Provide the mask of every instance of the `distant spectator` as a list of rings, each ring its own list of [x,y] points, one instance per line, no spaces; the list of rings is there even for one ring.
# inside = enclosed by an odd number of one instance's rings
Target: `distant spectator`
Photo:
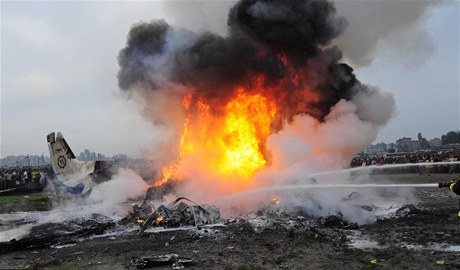
[[[449,165],[449,169],[448,173],[450,174],[454,173],[455,169],[457,164],[451,164]],[[452,156],[447,160],[450,162],[454,162],[458,161],[458,158]]]
[[[6,177],[5,177],[7,181],[7,187],[8,189],[13,187],[14,186],[12,178],[12,174],[11,172],[7,172],[6,175]]]
[[[28,176],[27,171],[24,171],[22,174],[22,180],[24,183],[28,183],[29,181],[29,180]]]
[[[398,156],[363,158],[356,157],[351,160],[350,165],[352,167],[375,165],[393,164],[420,163],[418,166],[411,166],[391,169],[385,169],[386,172],[399,173],[419,173],[420,175],[425,174],[429,175],[433,173],[460,173],[459,169],[460,167],[455,164],[445,164],[445,163],[450,162],[454,163],[459,161],[460,153],[453,153],[441,154],[433,153],[429,155],[419,155],[415,154],[405,154],[401,156]],[[442,164],[435,164],[440,162],[445,162]]]
[[[40,174],[40,178],[39,180],[40,184],[42,187],[46,187],[47,183],[47,180],[46,173],[42,171],[40,171],[39,174]]]
[[[428,175],[429,176],[430,176],[432,168],[431,167],[429,164],[431,163],[431,161],[428,157],[425,161],[425,169],[424,174]]]

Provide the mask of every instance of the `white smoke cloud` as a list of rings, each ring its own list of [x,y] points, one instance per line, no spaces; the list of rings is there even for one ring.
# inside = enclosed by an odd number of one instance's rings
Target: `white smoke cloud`
[[[349,101],[341,100],[333,107],[323,123],[307,115],[300,115],[295,117],[293,122],[285,125],[283,130],[270,136],[267,143],[268,147],[273,153],[273,167],[280,169],[287,169],[301,162],[305,168],[310,168],[311,172],[322,170],[341,169],[347,167],[353,155],[369,144],[376,138],[378,130],[393,115],[394,107],[394,100],[391,95],[376,92],[370,95],[361,96],[355,100]],[[374,103],[379,104],[382,109],[376,111],[371,109]]]
[[[100,184],[93,188],[86,202],[93,204],[93,210],[97,210],[101,213],[111,217],[114,215],[122,215],[127,213],[117,213],[117,207],[121,204],[133,199],[137,199],[143,196],[147,187],[146,182],[138,175],[134,171],[127,169],[119,169],[118,174],[114,175],[111,180]]]
[[[254,177],[260,187],[289,185],[304,184],[345,184],[360,181],[369,181],[369,177],[363,176],[359,179],[351,177],[349,173],[332,174],[311,178],[311,174],[347,168],[352,157],[376,138],[378,131],[394,114],[394,98],[389,94],[374,89],[356,96],[350,101],[340,100],[331,110],[323,123],[308,115],[297,115],[291,123],[285,125],[282,131],[272,135],[268,139],[267,146],[273,154],[273,164],[259,173]],[[375,190],[367,190],[366,195],[352,201],[345,200],[352,190],[328,189],[330,190],[298,191],[293,191],[278,193],[274,196],[281,198],[281,206],[289,210],[300,209],[313,216],[321,216],[334,213],[341,213],[345,219],[363,224],[375,220],[375,214],[365,210],[359,205],[369,205],[380,194]],[[260,200],[267,200],[267,195],[260,195]]]

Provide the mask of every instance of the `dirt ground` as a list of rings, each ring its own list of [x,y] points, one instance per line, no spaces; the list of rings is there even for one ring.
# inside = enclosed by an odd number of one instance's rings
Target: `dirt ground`
[[[140,235],[135,231],[101,237],[90,235],[84,238],[62,237],[51,246],[44,239],[43,245],[32,248],[23,247],[16,250],[2,246],[3,254],[0,254],[0,269],[135,269],[131,262],[134,258],[170,254],[177,254],[181,257],[193,259],[193,264],[184,265],[186,269],[374,269],[460,269],[460,220],[457,216],[459,198],[447,189],[429,188],[417,188],[414,193],[419,200],[413,204],[399,209],[396,214],[389,218],[380,218],[372,224],[353,226],[344,222],[326,222],[320,218],[291,217],[275,218],[266,226],[256,228],[250,218],[231,218],[223,220],[222,225],[207,228],[156,232],[150,232]],[[412,174],[387,176],[397,182],[412,183],[434,183],[452,179],[453,175],[440,175],[422,176]],[[172,269],[172,263],[168,263],[151,269]],[[105,233],[114,227],[110,224],[105,224],[100,233]],[[45,230],[58,233],[58,228],[50,227]]]

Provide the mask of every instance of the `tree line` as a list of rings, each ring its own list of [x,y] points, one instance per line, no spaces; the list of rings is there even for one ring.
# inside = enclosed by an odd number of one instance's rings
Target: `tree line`
[[[441,136],[441,140],[443,146],[444,145],[456,143],[460,143],[460,130],[456,130],[458,131],[450,131],[446,134]]]

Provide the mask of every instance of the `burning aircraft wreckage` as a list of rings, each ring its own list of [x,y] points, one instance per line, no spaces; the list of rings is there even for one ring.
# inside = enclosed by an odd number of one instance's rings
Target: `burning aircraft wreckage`
[[[352,238],[379,236],[375,245],[383,248],[392,247],[380,256],[392,263],[394,253],[407,254],[409,246],[443,243],[454,244],[450,236],[459,234],[452,231],[448,212],[419,209],[413,206],[401,206],[414,198],[413,193],[399,186],[393,197],[367,186],[358,190],[359,183],[375,183],[376,177],[347,170],[352,156],[374,140],[379,129],[394,115],[394,100],[392,96],[358,82],[350,66],[341,62],[342,52],[330,43],[343,32],[347,24],[346,20],[336,15],[333,2],[303,0],[285,1],[241,0],[231,8],[227,20],[228,34],[224,36],[208,32],[198,34],[184,29],[175,29],[163,20],[138,23],[129,31],[126,47],[120,51],[118,81],[123,93],[143,99],[143,115],[166,134],[164,143],[150,154],[158,161],[161,157],[162,166],[149,186],[139,177],[122,169],[113,175],[106,174],[110,164],[100,162],[84,163],[78,162],[61,134],[50,133],[47,138],[55,174],[66,185],[77,187],[82,194],[77,203],[54,209],[48,214],[13,214],[1,224],[5,236],[16,236],[12,240],[2,237],[1,248],[3,261],[22,266],[20,261],[7,256],[21,250],[55,248],[54,252],[38,251],[21,261],[32,267],[52,267],[58,254],[72,262],[76,256],[89,264],[93,262],[82,254],[98,257],[108,249],[119,249],[113,257],[129,260],[137,269],[165,265],[178,269],[186,266],[219,269],[245,264],[250,261],[268,268],[290,267],[296,269],[341,267],[346,258],[359,258],[365,253],[364,260],[374,259],[374,253],[349,249]],[[411,222],[422,224],[428,233],[417,232],[424,237],[401,245],[394,243],[405,233],[391,230],[392,226],[409,226],[405,222],[416,214],[420,215]],[[106,198],[114,199],[116,206],[123,206],[122,215],[107,210]],[[430,234],[442,222],[449,231],[437,238]],[[93,239],[99,235],[109,237],[101,246],[82,240]],[[123,184],[121,194],[106,188],[119,183]],[[391,214],[401,217],[387,224],[384,217]],[[362,267],[362,259],[350,263],[350,268]],[[113,259],[104,265],[111,268],[121,262]],[[109,179],[97,181],[99,174]],[[132,241],[128,249],[125,244],[128,239]],[[17,224],[25,231],[19,234]],[[278,255],[269,255],[275,249]],[[424,257],[423,248],[418,254]]]

